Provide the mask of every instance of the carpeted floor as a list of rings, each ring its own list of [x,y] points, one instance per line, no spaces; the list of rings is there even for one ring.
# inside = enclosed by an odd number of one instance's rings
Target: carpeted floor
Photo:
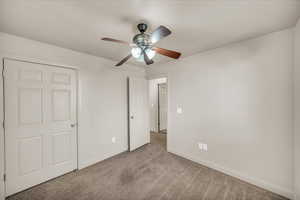
[[[284,198],[211,169],[166,152],[166,134],[151,133],[151,144],[145,146],[131,153],[126,152],[79,171],[65,175],[17,194],[7,199],[11,200],[110,200],[193,200],[278,200]]]

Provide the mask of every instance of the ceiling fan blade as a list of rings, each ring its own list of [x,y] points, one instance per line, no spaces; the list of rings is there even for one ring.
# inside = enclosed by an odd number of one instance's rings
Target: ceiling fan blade
[[[153,60],[149,59],[149,58],[144,49],[142,48],[141,48],[143,52],[144,58],[144,60],[147,65],[153,64],[155,62]]]
[[[118,63],[114,66],[121,66],[123,64],[132,57],[132,54],[130,54]]]
[[[111,38],[110,38],[104,37],[106,38],[101,38],[101,40],[107,41],[120,43],[130,45],[128,42],[124,41]]]
[[[151,40],[152,44],[156,43],[157,42],[161,39],[171,34],[171,31],[167,28],[164,26],[159,26],[151,35]]]
[[[170,58],[178,59],[181,55],[181,53],[174,51],[161,48],[157,47],[152,47],[152,50],[156,51],[156,52],[165,56],[172,57]]]

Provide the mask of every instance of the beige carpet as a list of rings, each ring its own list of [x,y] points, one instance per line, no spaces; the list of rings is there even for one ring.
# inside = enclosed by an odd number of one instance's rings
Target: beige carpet
[[[216,171],[182,158],[166,152],[165,146],[166,142],[165,134],[151,133],[151,144],[145,146],[131,153],[123,153],[114,157],[79,171],[65,175],[10,197],[9,200],[92,200],[178,200],[278,200],[284,198]]]

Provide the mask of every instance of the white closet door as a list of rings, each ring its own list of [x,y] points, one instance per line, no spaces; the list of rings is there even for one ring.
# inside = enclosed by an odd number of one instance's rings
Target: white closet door
[[[11,60],[6,59],[4,64],[5,96],[5,125],[6,169],[6,195],[8,196],[43,182],[71,171],[77,168],[77,146],[76,121],[76,74],[74,70],[38,64]]]
[[[130,117],[129,142],[129,150],[132,151],[150,142],[150,137],[149,118],[148,95],[148,81],[144,78],[129,78],[129,113]]]

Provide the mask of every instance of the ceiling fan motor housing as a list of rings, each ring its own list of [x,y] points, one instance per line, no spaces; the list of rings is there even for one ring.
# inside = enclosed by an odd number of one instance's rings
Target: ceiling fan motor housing
[[[137,46],[145,48],[143,47],[146,47],[151,46],[151,42],[150,35],[143,33],[135,35],[133,39],[133,44],[134,42]]]
[[[143,23],[141,23],[137,25],[138,30],[141,32],[141,33],[134,36],[133,41],[136,45],[142,48],[143,48],[147,47],[151,45],[150,35],[146,34],[145,33],[147,29],[147,24]]]

